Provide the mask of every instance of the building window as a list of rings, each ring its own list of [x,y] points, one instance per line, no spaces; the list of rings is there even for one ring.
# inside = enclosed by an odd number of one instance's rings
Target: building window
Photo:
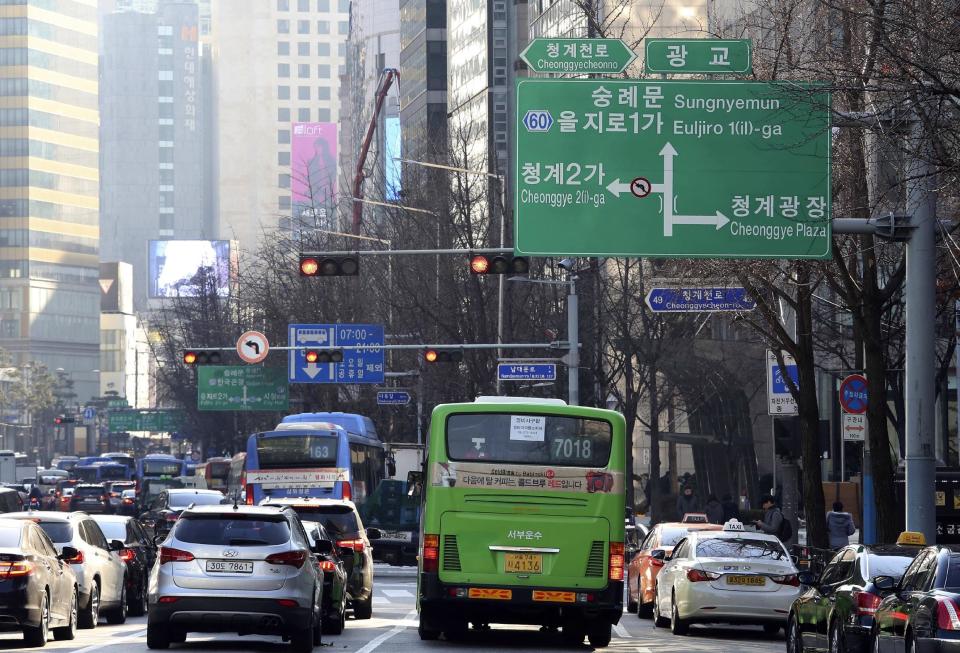
[[[278,86],[278,100],[290,100],[290,86]]]
[[[310,56],[310,42],[298,42],[298,56]]]
[[[278,153],[278,165],[283,166],[290,166],[291,156],[290,152],[282,151]]]
[[[349,34],[349,21],[340,21],[338,27],[338,33],[341,35],[345,35]]]
[[[278,144],[290,144],[290,129],[280,129],[277,133],[277,140]]]
[[[310,34],[310,20],[297,20],[297,30],[298,34]]]
[[[309,64],[298,64],[298,78],[303,79],[308,79],[310,76],[310,68]]]
[[[310,11],[310,0],[298,0],[298,11],[302,12],[306,12]]]
[[[329,43],[318,43],[317,48],[317,54],[320,56],[330,56],[330,47]]]
[[[306,86],[298,86],[298,100],[310,100],[310,87]]]
[[[278,49],[277,47],[278,52],[277,52],[279,56],[288,56],[290,53],[290,43],[286,41],[281,41],[277,43]]]
[[[319,79],[330,79],[330,65],[326,64],[321,64],[317,66],[317,73]]]
[[[290,65],[286,63],[279,63],[277,66],[277,71],[278,77],[283,78],[289,78],[290,74]]]
[[[286,189],[290,189],[290,174],[286,173],[280,173],[278,176],[278,184],[279,188]]]
[[[279,210],[284,211],[289,211],[291,207],[291,198],[288,196],[280,196],[278,202],[278,206]]]
[[[342,13],[349,13],[350,9],[350,0],[338,0],[338,11]]]
[[[172,186],[174,183],[174,171],[171,169],[159,169],[159,175],[160,185],[168,186]]]
[[[277,19],[277,32],[280,34],[289,34],[290,30],[290,21],[286,19]]]
[[[277,0],[277,11],[289,11],[289,0]]]
[[[328,87],[318,87],[318,100],[330,100],[331,96],[331,89]]]
[[[320,108],[318,111],[318,120],[321,122],[330,122],[330,109],[326,108]]]
[[[310,110],[307,108],[299,108],[298,111],[298,122],[310,122]]]
[[[283,123],[290,122],[290,109],[284,107],[278,109],[278,121]]]
[[[159,125],[158,128],[160,141],[174,141],[174,127],[171,125]]]
[[[317,0],[317,11],[321,12],[325,12],[329,11],[330,7],[329,0]]]
[[[330,34],[330,22],[325,20],[317,21],[317,34]]]
[[[339,43],[338,46],[338,56],[342,58],[346,57],[346,44],[344,43]]]

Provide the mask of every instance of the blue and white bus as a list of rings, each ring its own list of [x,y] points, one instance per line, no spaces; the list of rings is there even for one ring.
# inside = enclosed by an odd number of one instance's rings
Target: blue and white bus
[[[246,473],[246,503],[257,504],[267,498],[294,497],[310,497],[350,499],[360,506],[384,478],[384,446],[377,436],[372,421],[365,417],[343,413],[309,413],[287,417],[272,431],[253,434],[248,439],[245,463]]]
[[[148,478],[173,478],[186,475],[187,462],[168,454],[148,454],[137,460],[137,478],[140,482]]]
[[[74,477],[85,483],[101,483],[111,481],[122,481],[129,480],[129,473],[126,466],[106,459],[89,464],[75,466],[72,472]]]

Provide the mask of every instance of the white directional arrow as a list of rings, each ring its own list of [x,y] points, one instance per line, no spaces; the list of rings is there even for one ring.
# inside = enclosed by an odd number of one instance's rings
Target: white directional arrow
[[[619,197],[621,193],[629,193],[631,186],[629,183],[622,183],[618,177],[605,188],[617,197]]]
[[[312,379],[316,377],[320,373],[320,369],[318,365],[314,363],[308,363],[303,369],[306,374]]]
[[[713,225],[718,231],[731,221],[719,210],[713,215],[689,216],[672,216],[672,225]]]

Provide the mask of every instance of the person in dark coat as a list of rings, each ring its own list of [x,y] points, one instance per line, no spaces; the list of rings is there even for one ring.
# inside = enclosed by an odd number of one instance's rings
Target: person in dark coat
[[[681,494],[677,499],[676,508],[677,508],[678,518],[682,519],[683,515],[689,513],[697,513],[702,512],[698,497],[694,493],[694,487],[690,484],[685,485]]]
[[[741,520],[741,513],[736,501],[735,502],[730,494],[724,494],[721,500],[721,504],[723,511],[723,524],[732,519]]]
[[[710,523],[717,524],[723,524],[724,522],[723,516],[724,512],[723,507],[715,495],[710,494],[705,505],[704,510]]]
[[[833,503],[832,510],[827,513],[826,518],[826,523],[829,542],[831,548],[839,548],[849,544],[849,536],[853,535],[855,531],[855,526],[851,513],[843,511],[843,504],[838,501]]]

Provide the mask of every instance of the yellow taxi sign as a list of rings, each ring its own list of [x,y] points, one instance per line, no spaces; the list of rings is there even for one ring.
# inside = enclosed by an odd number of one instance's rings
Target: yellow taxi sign
[[[904,531],[899,536],[896,542],[897,545],[918,546],[926,546],[926,539],[922,532]]]

